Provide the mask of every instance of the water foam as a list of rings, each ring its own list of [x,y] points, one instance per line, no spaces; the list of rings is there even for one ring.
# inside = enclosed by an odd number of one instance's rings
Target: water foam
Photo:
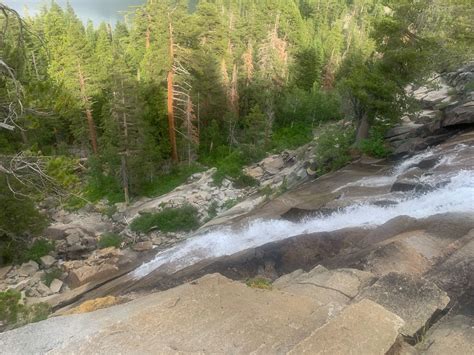
[[[255,220],[239,231],[235,231],[230,228],[223,228],[197,236],[158,255],[151,261],[141,266],[133,272],[136,278],[145,276],[159,267],[166,265],[170,272],[179,270],[206,258],[230,255],[245,249],[259,246],[267,243],[284,239],[301,234],[336,230],[349,227],[366,227],[380,225],[400,215],[406,215],[416,218],[424,218],[436,214],[450,212],[461,212],[474,213],[474,170],[462,170],[449,175],[450,182],[441,188],[422,195],[409,195],[398,199],[398,204],[387,207],[383,207],[367,204],[353,205],[329,216],[319,216],[307,219],[298,223],[281,220]],[[412,165],[403,163],[404,167]],[[398,169],[398,173],[404,169]]]

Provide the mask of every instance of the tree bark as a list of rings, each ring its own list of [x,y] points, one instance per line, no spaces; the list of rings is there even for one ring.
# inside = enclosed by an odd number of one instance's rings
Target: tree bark
[[[174,52],[173,33],[173,29],[172,24],[170,19],[169,27],[170,43],[170,47],[169,51],[171,68],[168,73],[167,82],[168,95],[167,100],[168,115],[169,135],[170,142],[171,148],[171,157],[174,162],[178,162],[179,161],[177,149],[176,136],[175,128],[174,107],[174,71],[173,67],[174,61]]]
[[[369,129],[370,127],[368,119],[366,114],[364,114],[359,121],[358,124],[356,136],[356,146],[359,146],[362,140],[367,139],[369,135]]]
[[[98,149],[97,136],[95,124],[93,117],[90,100],[88,96],[87,96],[85,80],[80,64],[78,64],[78,70],[80,86],[83,104],[88,124],[89,137],[91,142],[93,153],[96,154],[98,153]]]

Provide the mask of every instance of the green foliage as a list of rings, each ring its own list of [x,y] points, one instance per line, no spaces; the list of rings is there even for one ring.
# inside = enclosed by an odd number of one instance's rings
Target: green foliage
[[[113,233],[105,233],[101,235],[99,239],[98,246],[101,249],[111,247],[120,248],[123,239],[120,235]]]
[[[259,185],[259,181],[252,177],[245,174],[241,173],[234,179],[233,184],[236,188],[254,187]]]
[[[57,268],[53,268],[47,271],[46,271],[42,279],[44,284],[49,287],[50,287],[51,283],[56,279],[60,279],[63,273],[61,269]]]
[[[5,292],[0,292],[0,320],[9,324],[14,323],[18,320],[18,314],[22,306],[19,303],[21,299],[21,294],[13,290],[9,290]]]
[[[184,206],[180,208],[166,208],[158,213],[150,213],[144,214],[134,220],[133,221],[130,226],[131,230],[137,232],[146,233],[154,229],[157,229],[164,232],[188,232],[198,228],[200,224],[197,209],[191,206]]]
[[[21,297],[21,293],[11,290],[4,292],[0,292],[0,321],[6,324],[7,329],[10,329],[30,323],[37,322],[47,319],[48,316],[51,312],[51,307],[45,303],[40,303],[29,306],[26,306],[20,303]]]
[[[225,201],[222,207],[226,210],[230,209],[238,204],[241,201],[238,199],[230,199]]]
[[[24,252],[23,259],[25,261],[33,260],[39,263],[40,262],[40,258],[47,255],[52,251],[54,250],[54,244],[46,240],[42,239],[36,239],[33,244]]]
[[[373,131],[369,139],[364,139],[366,140],[361,141],[360,146],[361,151],[365,154],[373,157],[380,158],[385,158],[390,154],[390,150],[387,146],[386,142],[385,142],[383,133],[379,132]]]
[[[76,187],[80,181],[79,177],[75,174],[75,170],[77,166],[77,161],[71,158],[63,156],[57,156],[52,158],[47,161],[46,170],[49,176],[53,177],[62,187],[70,189]]]
[[[216,217],[218,213],[218,205],[216,201],[213,201],[210,205],[208,209],[208,219],[210,220]]]
[[[250,186],[256,186],[257,182],[250,177],[245,176],[242,172],[242,168],[247,164],[251,162],[252,158],[250,154],[246,155],[243,150],[232,150],[229,154],[222,157],[218,157],[211,163],[217,167],[217,172],[213,176],[213,180],[216,185],[220,186],[225,178],[231,178],[235,183],[241,187]]]
[[[87,183],[84,192],[85,198],[93,202],[96,202],[104,198],[105,198],[111,203],[123,202],[124,198],[123,194],[122,187],[116,177],[112,175],[111,162],[107,162],[103,163],[100,159],[94,158],[90,158],[89,161],[90,166],[87,179]]]
[[[259,289],[267,290],[271,290],[273,289],[272,282],[269,280],[265,278],[261,277],[254,277],[256,278],[251,278],[246,280],[246,285],[249,287]]]
[[[188,178],[192,175],[203,171],[203,167],[198,165],[182,165],[174,168],[170,173],[166,174],[161,174],[156,177],[150,182],[144,185],[142,191],[145,196],[152,197],[157,197],[165,194],[170,192],[180,185],[186,182]]]
[[[295,125],[287,127],[276,129],[272,137],[272,144],[273,148],[277,151],[281,151],[285,149],[294,149],[308,143],[312,140],[313,136],[311,126],[303,124],[295,124]]]
[[[33,234],[41,232],[47,225],[45,217],[40,214],[36,208],[33,200],[29,198],[13,194],[9,187],[9,183],[15,191],[21,191],[21,185],[16,183],[10,179],[8,183],[4,175],[0,175],[0,199],[2,206],[0,209],[0,236],[3,234],[16,236],[26,234]]]
[[[315,149],[317,163],[319,167],[318,169],[320,174],[341,168],[350,161],[350,148],[354,141],[354,129],[351,127],[343,127],[339,125],[329,125],[322,129],[322,131],[318,137]]]

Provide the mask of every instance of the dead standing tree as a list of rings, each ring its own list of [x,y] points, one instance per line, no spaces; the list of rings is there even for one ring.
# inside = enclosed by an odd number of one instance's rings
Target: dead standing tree
[[[8,63],[7,59],[3,57],[5,53],[2,49],[6,47],[7,38],[10,34],[9,31],[14,30],[16,39],[15,46],[24,52],[26,47],[24,38],[24,34],[28,32],[27,26],[16,11],[3,4],[0,3],[0,130],[6,130],[12,132],[19,130],[24,132],[24,129],[19,125],[19,121],[26,112],[35,112],[30,109],[25,109],[23,102],[24,98],[24,89],[13,66]],[[21,196],[23,194],[13,185],[44,192],[46,189],[51,190],[62,196],[63,192],[59,187],[55,181],[46,173],[46,165],[45,160],[40,157],[27,155],[23,151],[15,155],[0,155],[0,175],[5,176],[5,181],[12,194]]]

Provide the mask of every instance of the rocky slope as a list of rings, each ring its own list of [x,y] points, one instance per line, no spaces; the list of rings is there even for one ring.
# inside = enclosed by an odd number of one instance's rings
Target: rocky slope
[[[18,267],[0,270],[0,288],[13,288],[23,292],[29,302],[48,301],[61,314],[87,300],[113,295],[120,301],[137,298],[133,301],[88,314],[54,317],[44,322],[0,334],[0,349],[7,353],[157,353],[197,352],[266,353],[313,353],[416,354],[473,353],[474,245],[474,131],[470,128],[474,122],[472,91],[465,90],[472,78],[472,65],[441,78],[433,88],[408,88],[421,103],[423,110],[405,117],[403,124],[389,132],[387,139],[393,147],[398,161],[361,158],[343,169],[314,180],[307,177],[305,168],[314,156],[312,143],[295,151],[272,156],[246,169],[248,174],[276,190],[285,180],[292,189],[269,201],[252,189],[235,189],[228,180],[220,187],[212,185],[212,170],[194,176],[184,185],[161,198],[139,200],[128,209],[122,208],[111,219],[95,211],[84,211],[74,216],[58,212],[55,223],[45,235],[57,242],[57,251],[37,264],[32,261]],[[187,202],[194,204],[203,218],[217,200],[221,214],[194,235],[133,235],[125,228],[127,223],[140,213],[159,210],[165,206],[179,206]],[[95,250],[98,237],[106,231],[122,231],[134,243],[133,249],[119,250],[114,248]],[[242,281],[256,276],[273,282],[273,290],[257,290],[246,286]],[[62,273],[47,287],[43,281],[43,275],[60,266]],[[223,207],[227,199],[243,201],[226,212]],[[156,292],[144,297],[138,296],[151,290]]]

